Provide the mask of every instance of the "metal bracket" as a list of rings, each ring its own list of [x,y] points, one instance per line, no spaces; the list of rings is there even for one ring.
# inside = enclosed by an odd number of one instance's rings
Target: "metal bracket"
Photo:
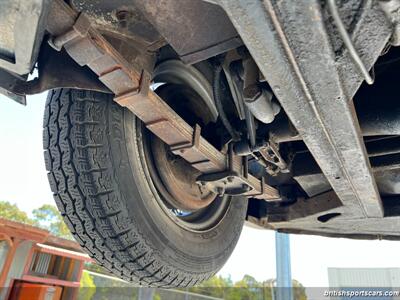
[[[258,150],[264,160],[273,165],[274,166],[267,166],[267,172],[271,175],[276,175],[278,170],[279,171],[283,173],[287,173],[291,171],[287,168],[287,164],[281,156],[277,147],[273,142],[268,142],[265,147],[263,147]],[[272,167],[275,166],[275,168]]]
[[[139,81],[139,87],[131,91],[126,92],[120,95],[115,97],[114,101],[118,103],[120,105],[124,107],[128,107],[128,106],[133,104],[136,101],[140,101],[141,96],[142,97],[147,97],[147,96],[149,92],[149,88],[151,81],[151,77],[149,73],[144,70],[142,70],[141,75]]]
[[[233,196],[243,195],[254,190],[254,188],[247,183],[240,174],[232,171],[227,171],[223,172],[209,174],[205,174],[198,177],[197,183],[202,186],[203,186],[221,196],[225,194]]]
[[[199,142],[201,134],[201,127],[197,124],[196,124],[194,129],[192,141],[189,143],[185,143],[173,145],[172,144],[170,148],[171,150],[175,155],[177,155],[184,153],[187,149],[188,150],[199,147]]]
[[[75,23],[70,30],[54,39],[49,39],[48,42],[51,47],[57,51],[61,51],[62,47],[67,43],[72,41],[73,40],[78,37],[85,37],[88,33],[91,26],[90,20],[87,18],[85,14],[81,13],[80,13]]]
[[[278,147],[272,140],[268,142],[257,143],[253,148],[247,141],[242,141],[234,145],[233,149],[234,149],[235,154],[244,157],[249,155],[253,155],[266,169],[268,173],[272,176],[277,175],[278,172],[287,173],[291,171],[288,168],[287,164],[280,154]],[[256,152],[260,153],[261,159],[253,154]]]

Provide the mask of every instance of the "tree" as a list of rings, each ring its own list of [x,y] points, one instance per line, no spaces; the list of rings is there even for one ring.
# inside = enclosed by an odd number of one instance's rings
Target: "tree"
[[[294,279],[292,280],[293,290],[293,296],[295,300],[307,300],[307,298],[304,286],[298,281]]]
[[[0,217],[13,221],[19,222],[35,226],[37,226],[50,231],[51,233],[55,235],[63,238],[72,239],[72,236],[69,231],[63,220],[61,215],[56,207],[52,205],[46,204],[32,211],[33,218],[31,218],[23,211],[19,209],[17,205],[11,203],[6,201],[0,201]]]
[[[232,287],[232,283],[230,279],[223,278],[222,276],[214,276],[199,285],[190,288],[189,291],[195,293],[210,296],[219,298],[223,298],[225,297],[225,293],[227,288]]]
[[[228,300],[269,300],[273,299],[272,294],[272,288],[274,285],[275,279],[270,279],[263,282],[258,282],[253,276],[245,275],[241,281],[233,282],[230,277],[226,278],[219,276],[214,276],[207,280],[197,286],[188,289],[191,292],[223,299]],[[294,300],[306,300],[305,288],[296,280],[293,279],[293,292]],[[187,289],[180,289],[186,291]]]
[[[4,201],[0,201],[0,217],[10,220],[27,224],[32,225],[36,225],[34,220],[30,219],[27,214],[19,209],[17,205],[9,203],[10,202]]]
[[[229,299],[236,300],[241,300],[239,299],[248,300],[254,300],[259,299],[262,295],[262,285],[253,277],[249,275],[244,275],[243,279],[239,281],[234,284],[234,289],[231,289],[231,292],[229,296]]]
[[[88,272],[84,271],[81,278],[80,282],[80,286],[78,298],[80,299],[87,300],[91,300],[96,293],[96,286],[94,282],[93,277]]]
[[[33,216],[33,220],[40,226],[44,228],[49,230],[53,234],[63,238],[72,239],[72,236],[68,228],[65,224],[61,215],[55,206],[46,204],[32,211]]]
[[[263,295],[262,285],[249,275],[245,275],[242,280],[234,283],[230,277],[226,278],[219,276],[214,276],[197,286],[190,288],[189,291],[195,293],[209,296],[219,298],[230,300],[245,300],[272,299],[270,298],[264,298]]]

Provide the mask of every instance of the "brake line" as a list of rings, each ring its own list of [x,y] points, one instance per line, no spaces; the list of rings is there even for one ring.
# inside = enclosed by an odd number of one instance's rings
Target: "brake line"
[[[328,0],[328,5],[336,26],[345,46],[349,53],[354,63],[362,74],[368,84],[371,85],[374,83],[374,79],[369,73],[365,65],[361,59],[342,21],[338,12],[338,9],[335,0]]]

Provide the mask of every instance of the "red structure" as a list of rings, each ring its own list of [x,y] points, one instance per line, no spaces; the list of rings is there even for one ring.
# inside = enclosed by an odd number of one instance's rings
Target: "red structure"
[[[83,253],[80,247],[76,242],[60,238],[52,235],[47,231],[39,228],[24,224],[3,219],[0,218],[0,299],[19,299],[17,300],[44,299],[60,300],[67,299],[75,299],[77,290],[80,285],[80,280],[85,261],[91,260],[87,254]]]

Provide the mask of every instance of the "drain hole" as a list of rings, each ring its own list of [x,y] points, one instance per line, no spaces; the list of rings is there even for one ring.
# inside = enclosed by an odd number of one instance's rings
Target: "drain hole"
[[[341,215],[341,213],[330,213],[328,214],[327,214],[320,216],[316,219],[319,219],[317,220],[323,223],[327,222],[327,221],[331,220],[331,219]]]

